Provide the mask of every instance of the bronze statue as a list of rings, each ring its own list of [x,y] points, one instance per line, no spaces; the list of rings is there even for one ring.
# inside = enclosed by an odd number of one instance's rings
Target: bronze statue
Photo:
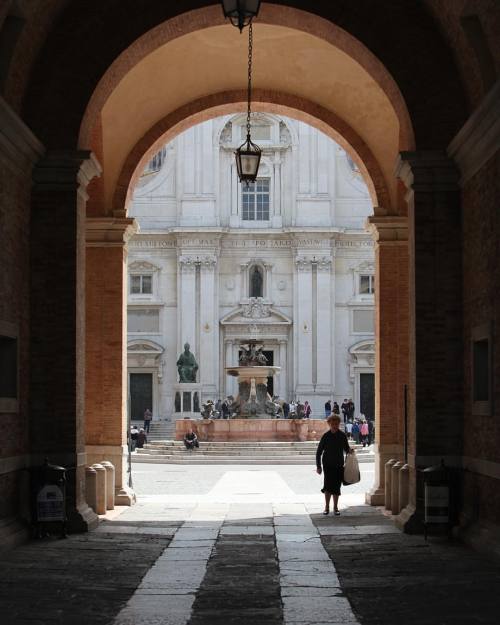
[[[196,373],[198,369],[198,365],[194,356],[190,351],[190,345],[186,342],[184,346],[184,352],[179,357],[176,363],[179,375],[179,382],[182,383],[196,382]]]
[[[265,366],[268,361],[262,350],[262,346],[257,349],[256,342],[252,340],[248,342],[248,347],[242,346],[242,353],[239,359],[239,364],[243,366]]]

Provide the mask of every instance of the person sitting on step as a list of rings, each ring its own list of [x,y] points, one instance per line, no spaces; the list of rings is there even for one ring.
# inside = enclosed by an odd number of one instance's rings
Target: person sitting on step
[[[188,430],[185,434],[183,439],[186,449],[191,451],[195,448],[199,448],[199,444],[197,436],[194,432],[190,426]]]

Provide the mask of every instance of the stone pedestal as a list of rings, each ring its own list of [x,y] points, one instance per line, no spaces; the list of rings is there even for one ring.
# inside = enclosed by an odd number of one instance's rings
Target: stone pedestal
[[[202,404],[201,393],[202,385],[199,383],[179,383],[174,386],[174,419],[196,419],[200,417],[200,412]]]

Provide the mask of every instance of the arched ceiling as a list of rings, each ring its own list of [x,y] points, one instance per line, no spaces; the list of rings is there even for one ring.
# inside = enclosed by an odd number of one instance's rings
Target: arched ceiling
[[[154,125],[170,113],[211,94],[244,89],[246,85],[247,33],[240,35],[237,30],[226,24],[207,28],[176,38],[150,52],[125,74],[106,101],[102,109],[104,188],[106,205],[110,205],[121,169],[130,151]],[[382,88],[367,71],[349,55],[325,40],[306,32],[278,25],[256,23],[254,29],[254,62],[253,85],[261,92],[292,94],[296,101],[312,102],[343,120],[363,140],[378,162],[388,188],[393,206],[397,203],[396,183],[393,176],[394,161],[400,148],[400,122],[391,102]]]

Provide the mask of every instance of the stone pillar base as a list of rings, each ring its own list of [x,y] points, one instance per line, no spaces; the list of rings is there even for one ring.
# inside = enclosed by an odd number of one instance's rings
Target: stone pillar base
[[[129,469],[128,464],[128,449],[127,445],[86,445],[87,464],[90,465],[104,461],[108,461],[112,463],[115,468],[115,505],[133,505],[136,501],[136,497],[134,492],[128,485],[128,473]]]
[[[3,550],[11,549],[20,545],[28,541],[30,534],[28,523],[20,518],[12,517],[11,517],[0,520],[0,543]]]
[[[115,497],[114,501],[115,505],[119,505],[130,506],[135,504],[137,500],[135,492],[129,486],[123,486],[119,489],[115,489]]]
[[[68,511],[67,520],[67,531],[70,533],[77,533],[86,532],[96,528],[99,522],[99,517],[85,502],[76,508]]]
[[[397,460],[402,458],[403,452],[403,446],[394,444],[374,444],[375,462],[375,473],[374,486],[370,491],[366,493],[365,498],[366,503],[373,506],[380,506],[385,504],[385,488],[384,475],[386,462],[393,458]]]

